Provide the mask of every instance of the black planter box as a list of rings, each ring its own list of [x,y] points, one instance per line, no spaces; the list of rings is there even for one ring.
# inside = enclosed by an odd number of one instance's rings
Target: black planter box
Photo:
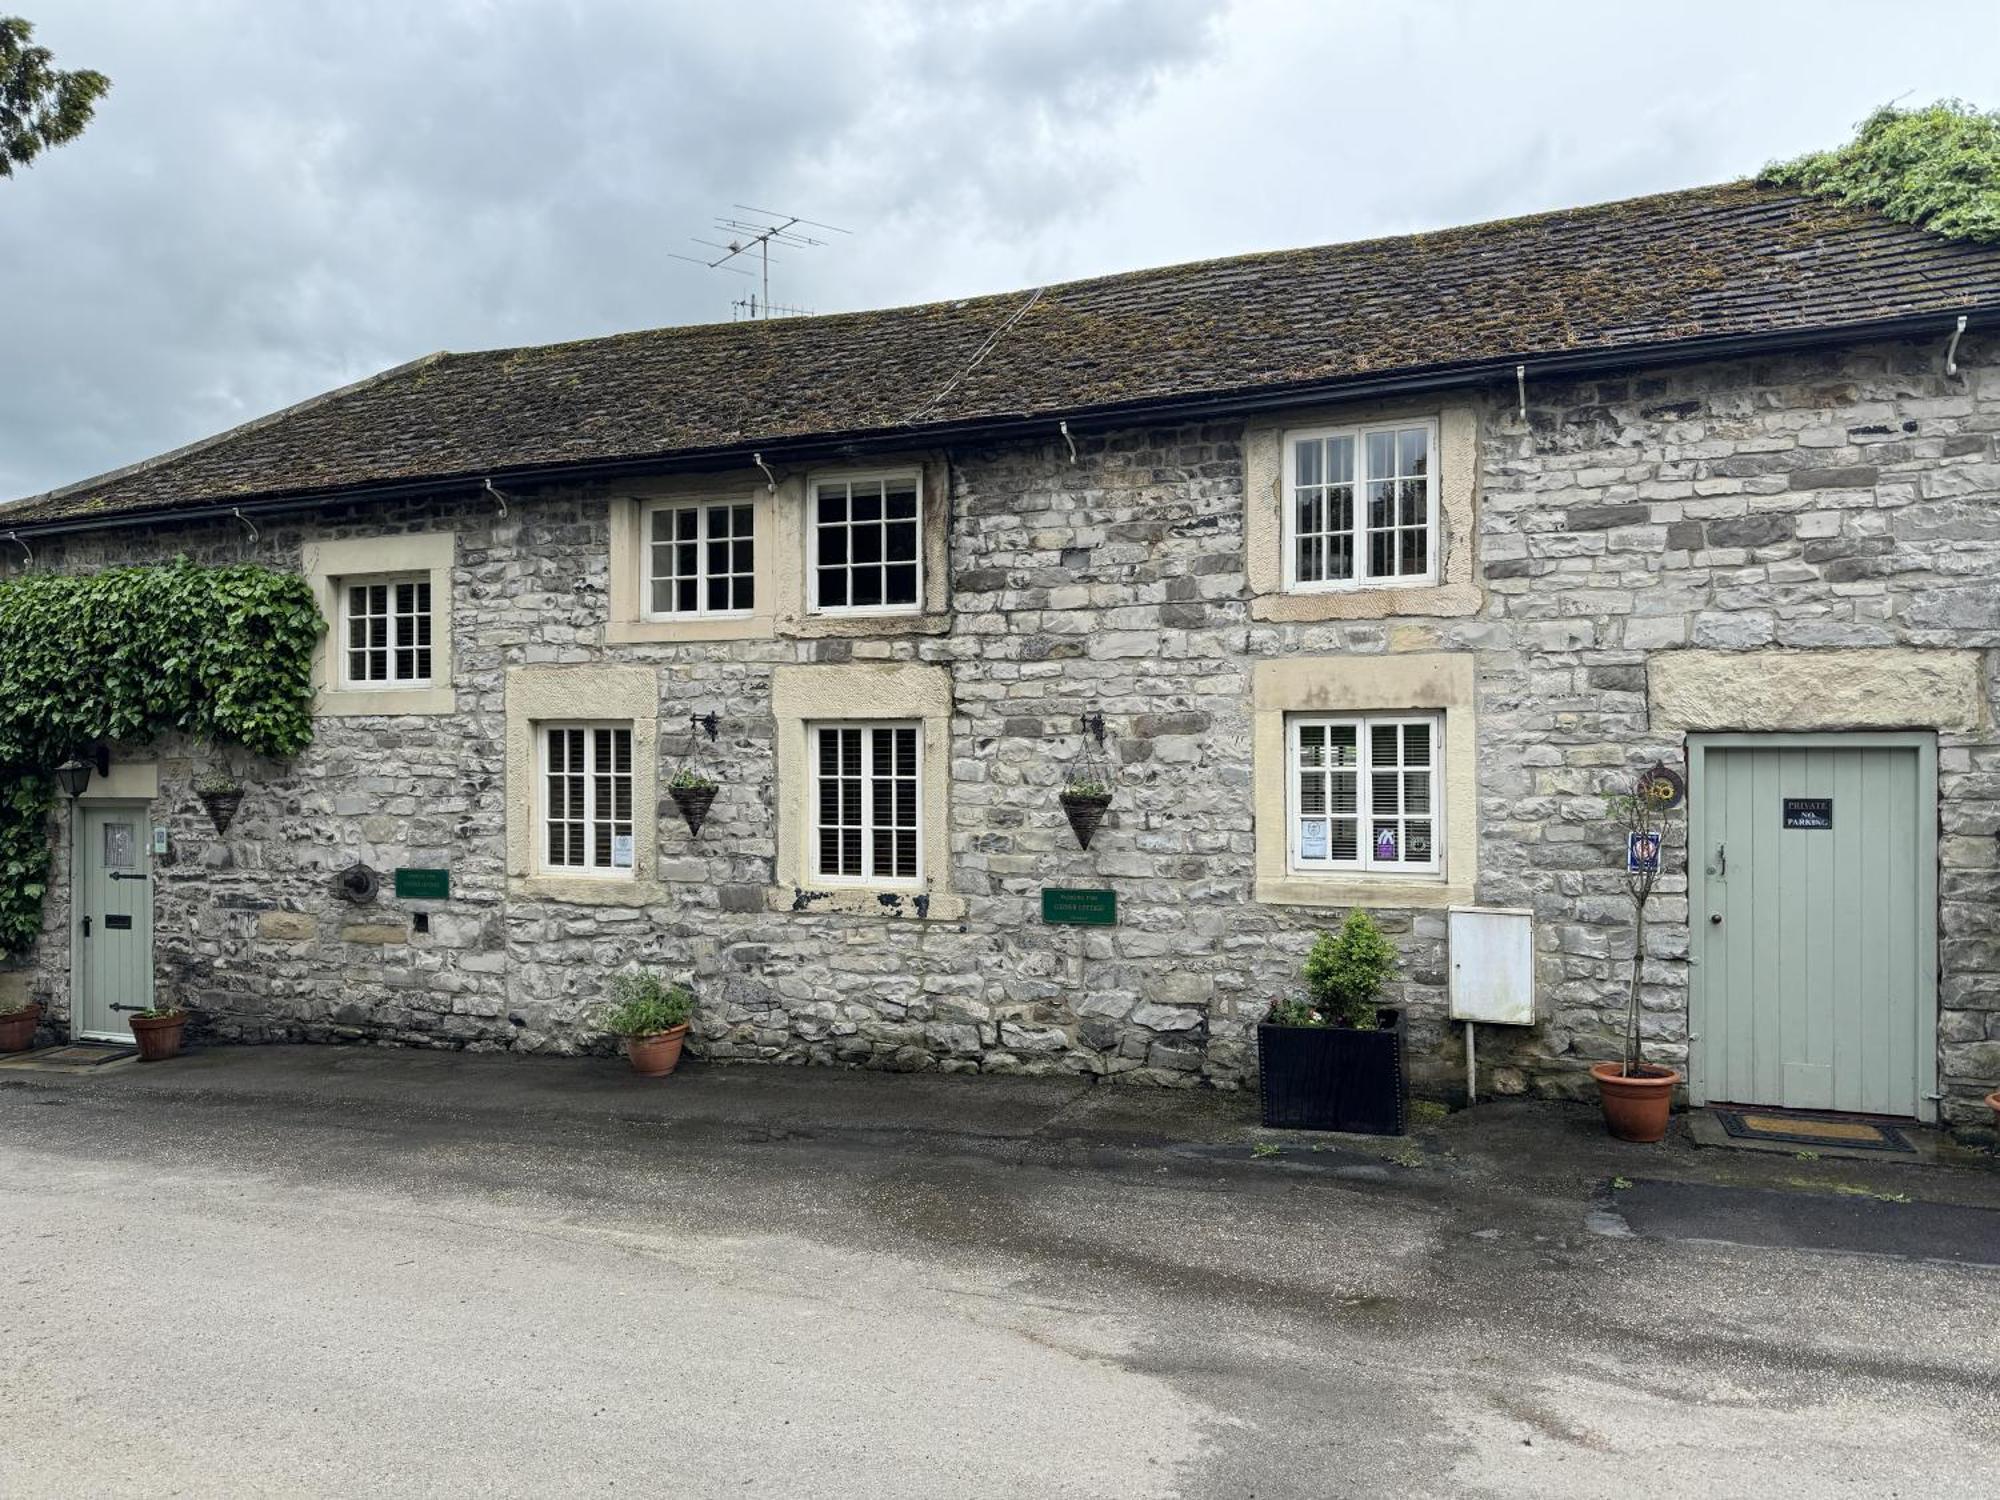
[[[1259,1026],[1259,1084],[1263,1124],[1269,1127],[1323,1130],[1382,1135],[1405,1134],[1407,1110],[1404,1012],[1395,1008],[1378,1009],[1378,1030],[1365,1031],[1334,1027]]]

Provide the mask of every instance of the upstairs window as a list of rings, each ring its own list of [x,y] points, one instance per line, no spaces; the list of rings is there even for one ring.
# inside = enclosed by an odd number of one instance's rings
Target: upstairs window
[[[343,662],[344,684],[354,686],[428,687],[431,683],[433,670],[432,583],[429,574],[350,579],[341,581]]]
[[[567,874],[631,876],[635,863],[632,728],[628,725],[555,725],[547,725],[540,730],[542,847],[544,870]]]
[[[1357,870],[1420,874],[1441,873],[1442,821],[1438,758],[1440,721],[1436,715],[1404,716],[1293,717],[1289,722],[1290,860],[1299,872]]]
[[[1430,421],[1290,434],[1287,442],[1284,493],[1286,587],[1302,591],[1344,589],[1375,585],[1434,582],[1437,577],[1436,423]]]
[[[915,885],[921,882],[921,730],[918,724],[819,724],[810,727],[812,866],[816,881],[828,884]]]
[[[812,481],[808,531],[812,610],[820,613],[913,612],[921,606],[921,518],[919,473],[912,471],[817,477]]]
[[[755,608],[754,507],[748,504],[661,504],[648,507],[645,518],[646,618],[660,620],[749,615]]]

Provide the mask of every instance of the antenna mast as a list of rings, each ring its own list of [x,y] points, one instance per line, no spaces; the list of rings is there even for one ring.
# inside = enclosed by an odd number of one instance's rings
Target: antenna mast
[[[757,275],[762,293],[732,302],[732,308],[740,312],[746,305],[750,319],[769,318],[773,313],[802,314],[808,310],[796,307],[773,307],[770,297],[771,244],[786,248],[824,247],[828,242],[807,232],[807,228],[846,235],[851,231],[794,215],[737,204],[732,207],[743,214],[757,215],[756,220],[730,215],[717,216],[713,222],[717,233],[728,237],[725,243],[691,236],[694,242],[718,253],[712,259],[670,252],[671,257],[745,276]],[[755,254],[759,267],[755,273],[739,262]]]

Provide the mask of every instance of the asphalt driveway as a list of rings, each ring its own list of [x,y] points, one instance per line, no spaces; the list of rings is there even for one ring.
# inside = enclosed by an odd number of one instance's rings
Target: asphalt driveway
[[[1250,1128],[1247,1100],[1042,1082],[690,1067],[662,1085],[631,1079],[614,1064],[386,1051],[234,1049],[80,1078],[0,1074],[0,1247],[13,1287],[0,1307],[0,1494],[644,1494],[814,1497],[1527,1495],[1988,1495],[2000,1466],[2000,1272],[1975,1264],[1634,1235],[1617,1210],[1614,1177],[1985,1208],[2000,1206],[1996,1173],[1613,1145],[1586,1109],[1482,1106],[1399,1143],[1269,1141]]]

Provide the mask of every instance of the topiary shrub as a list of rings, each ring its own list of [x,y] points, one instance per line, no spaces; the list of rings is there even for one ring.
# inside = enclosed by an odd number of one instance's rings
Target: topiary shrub
[[[2000,112],[1983,112],[1960,100],[1944,100],[1916,110],[1884,106],[1861,123],[1854,140],[1845,146],[1766,166],[1759,180],[1878,211],[1889,218],[1959,239],[2000,244]]]
[[[1302,968],[1312,1007],[1325,1017],[1323,1024],[1372,1031],[1377,1023],[1375,1000],[1397,962],[1397,952],[1368,913],[1358,910],[1351,912],[1337,934],[1322,933],[1314,943]]]

